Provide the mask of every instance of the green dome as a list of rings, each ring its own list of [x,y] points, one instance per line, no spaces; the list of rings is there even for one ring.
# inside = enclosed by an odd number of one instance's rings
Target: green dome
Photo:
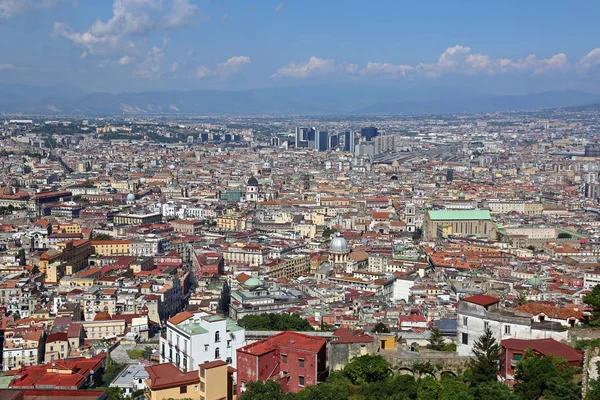
[[[529,279],[529,284],[532,286],[537,288],[538,287],[542,286],[543,282],[541,278],[538,276],[536,275]]]
[[[245,286],[250,287],[257,287],[263,285],[263,282],[260,280],[256,278],[249,278],[244,284]]]

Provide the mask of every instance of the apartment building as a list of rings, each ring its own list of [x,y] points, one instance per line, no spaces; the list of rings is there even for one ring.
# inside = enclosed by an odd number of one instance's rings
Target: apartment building
[[[160,339],[160,352],[161,362],[169,362],[184,371],[190,371],[198,369],[198,364],[217,360],[221,360],[235,368],[236,366],[235,351],[245,345],[245,330],[237,325],[234,321],[221,316],[200,311],[195,313],[185,311],[176,315],[168,320],[166,332]]]

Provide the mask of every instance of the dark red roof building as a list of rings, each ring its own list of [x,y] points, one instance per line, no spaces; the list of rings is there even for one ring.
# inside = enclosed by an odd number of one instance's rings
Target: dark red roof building
[[[246,389],[246,385],[252,381],[262,381],[273,380],[279,382],[284,392],[296,393],[305,387],[316,385],[319,381],[325,378],[326,368],[326,339],[294,332],[281,332],[281,333],[254,343],[237,350],[237,387],[239,397]]]
[[[513,339],[506,339],[501,341],[502,352],[500,374],[504,381],[511,385],[514,381],[514,376],[516,364],[523,356],[526,350],[530,349],[537,355],[543,357],[550,355],[561,357],[565,359],[572,366],[580,367],[584,357],[584,353],[553,339],[535,339],[531,340]]]

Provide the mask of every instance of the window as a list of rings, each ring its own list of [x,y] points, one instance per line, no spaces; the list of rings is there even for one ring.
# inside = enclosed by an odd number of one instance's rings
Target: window
[[[511,333],[511,329],[510,325],[505,325],[505,334],[510,335]]]
[[[50,351],[54,351],[54,349],[52,345],[50,348]]]
[[[221,332],[217,331],[215,333],[215,343],[221,342],[220,341],[220,333]]]
[[[522,356],[521,354],[514,354],[514,360],[518,361],[521,360]]]
[[[194,391],[197,392],[198,392],[198,388],[199,390],[198,385],[195,385],[194,387]]]
[[[300,358],[299,359],[299,366],[300,368],[304,368],[304,359]]]
[[[227,340],[227,348],[231,348],[231,340]]]
[[[180,386],[180,394],[184,394],[187,393],[187,386]]]
[[[220,357],[220,350],[217,346],[217,348],[215,348],[215,359],[221,358]]]
[[[232,359],[231,357],[227,357],[226,360],[227,364],[231,364],[232,363]]]
[[[205,378],[205,369],[203,368],[200,369],[200,374],[201,378]]]
[[[468,333],[462,333],[462,344],[464,345],[468,345]]]
[[[300,376],[298,377],[299,379],[299,386],[304,387],[305,385],[305,381],[304,376]]]
[[[282,354],[282,361],[280,362],[284,363],[287,363],[287,354]]]
[[[467,319],[467,317],[463,317],[463,325],[466,326],[467,326],[468,317]]]
[[[484,323],[484,328],[485,330],[489,329],[489,323],[490,322],[486,321]]]
[[[205,384],[204,382],[200,382],[200,388],[201,392],[205,392]]]

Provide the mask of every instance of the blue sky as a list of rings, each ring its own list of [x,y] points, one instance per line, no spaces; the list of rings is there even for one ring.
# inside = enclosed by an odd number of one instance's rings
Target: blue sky
[[[138,0],[0,0],[0,83],[69,84],[88,91],[126,91],[180,89],[238,89],[322,84],[395,85],[399,87],[420,85],[461,86],[492,93],[518,93],[551,90],[576,89],[600,93],[600,29],[597,23],[600,1],[528,0],[422,0],[418,1],[388,0]]]

